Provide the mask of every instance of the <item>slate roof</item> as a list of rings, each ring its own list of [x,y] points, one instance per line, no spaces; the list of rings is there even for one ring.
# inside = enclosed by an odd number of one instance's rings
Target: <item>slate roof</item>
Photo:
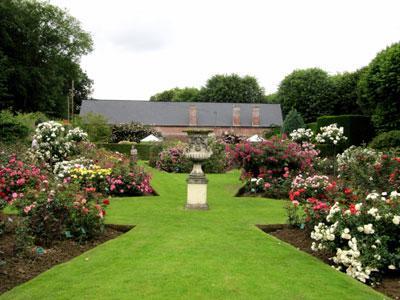
[[[168,126],[189,126],[189,107],[194,104],[197,109],[197,126],[213,126],[232,127],[232,111],[234,106],[240,106],[240,126],[247,127],[252,127],[252,107],[256,106],[260,108],[260,127],[270,127],[274,125],[282,125],[282,114],[280,104],[266,104],[228,103],[194,102],[159,102],[126,100],[83,100],[81,108],[80,115],[83,115],[89,112],[98,113],[106,116],[111,124],[128,123],[132,121],[139,122],[147,125]]]

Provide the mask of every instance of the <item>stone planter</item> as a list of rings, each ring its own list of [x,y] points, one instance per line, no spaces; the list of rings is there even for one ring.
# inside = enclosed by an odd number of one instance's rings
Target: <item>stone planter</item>
[[[205,174],[202,169],[202,163],[212,156],[212,151],[208,144],[208,136],[211,130],[187,130],[186,132],[189,138],[189,144],[184,154],[189,159],[193,162],[193,168],[187,180],[187,198],[186,209],[208,209],[207,198],[207,181]]]

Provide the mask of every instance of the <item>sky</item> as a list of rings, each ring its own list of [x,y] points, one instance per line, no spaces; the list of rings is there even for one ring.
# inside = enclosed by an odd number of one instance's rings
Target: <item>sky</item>
[[[330,74],[356,70],[368,64],[379,51],[400,40],[400,0],[229,0],[167,0],[49,0],[52,4],[65,8],[80,21],[83,29],[91,33],[94,41],[94,51],[81,59],[82,67],[94,81],[94,92],[92,96],[97,99],[116,99],[147,100],[156,93],[176,87],[202,87],[212,75],[234,73],[255,76],[267,94],[275,92],[283,78],[294,70],[315,67],[322,68]]]

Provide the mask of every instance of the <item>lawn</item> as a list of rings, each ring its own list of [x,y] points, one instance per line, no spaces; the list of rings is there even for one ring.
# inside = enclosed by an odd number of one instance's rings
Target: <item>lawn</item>
[[[131,231],[92,250],[66,263],[55,267],[32,280],[2,295],[1,299],[137,299],[145,298],[158,299],[383,299],[383,295],[287,244],[267,235],[255,227],[255,224],[285,223],[284,201],[255,198],[235,198],[234,194],[240,186],[238,171],[222,175],[208,175],[210,211],[185,211],[186,175],[164,173],[152,169],[153,179],[152,184],[160,196],[131,198],[113,198],[107,216],[107,222],[117,224],[128,224],[137,225]]]

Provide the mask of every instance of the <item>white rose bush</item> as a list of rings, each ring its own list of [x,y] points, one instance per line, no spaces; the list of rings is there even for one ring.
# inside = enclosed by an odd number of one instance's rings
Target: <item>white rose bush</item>
[[[76,145],[78,142],[87,141],[88,135],[79,128],[75,128],[67,131],[61,123],[54,121],[50,121],[38,124],[33,137],[34,143],[32,143],[31,153],[34,158],[41,163],[45,164],[47,167],[52,169],[56,163],[61,162],[67,159],[69,155],[74,153],[76,149]]]
[[[379,194],[377,193],[369,194],[365,199],[361,199],[350,204],[337,202],[331,207],[325,219],[315,225],[311,233],[311,237],[314,241],[312,245],[312,250],[316,251],[327,250],[333,254],[332,261],[336,269],[345,271],[347,274],[363,282],[368,282],[373,284],[380,279],[381,275],[389,270],[396,270],[400,268],[400,193],[393,191],[390,194],[386,193]]]
[[[347,140],[347,138],[344,134],[344,128],[342,127],[338,127],[337,124],[333,124],[320,128],[320,133],[317,134],[315,138],[317,143],[324,144],[331,144],[336,146],[337,145]]]

